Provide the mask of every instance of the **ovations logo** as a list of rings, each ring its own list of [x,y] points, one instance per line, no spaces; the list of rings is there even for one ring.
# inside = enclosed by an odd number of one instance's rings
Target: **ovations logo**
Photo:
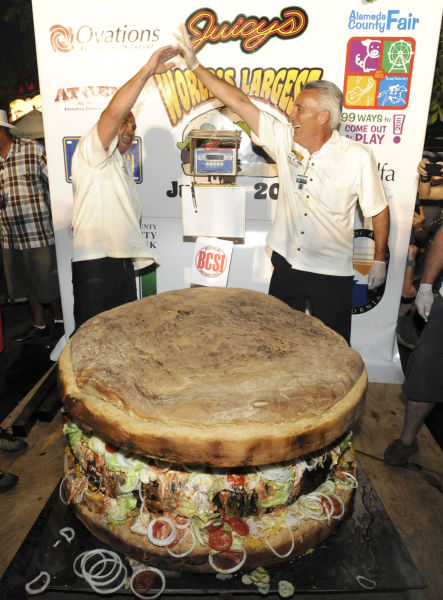
[[[73,47],[74,36],[73,31],[71,27],[66,27],[62,25],[53,25],[50,29],[50,40],[51,46],[54,52],[61,52],[66,53],[72,51],[74,46]]]
[[[82,50],[101,47],[105,47],[146,48],[152,48],[152,43],[158,41],[160,36],[159,29],[148,29],[130,28],[126,25],[117,27],[113,29],[95,29],[88,25],[81,25],[77,30],[73,30],[70,26],[65,26],[58,24],[50,27],[50,42],[54,52],[70,52],[78,46]]]
[[[307,29],[308,17],[304,10],[298,7],[288,7],[281,11],[280,18],[276,17],[271,20],[265,17],[247,16],[243,14],[238,15],[233,22],[225,21],[219,24],[217,15],[213,10],[206,8],[196,10],[186,21],[186,27],[192,39],[194,48],[197,52],[207,43],[213,44],[241,40],[240,48],[246,53],[253,53],[261,47],[272,37],[277,37],[281,39],[287,39],[294,38],[302,34]]]

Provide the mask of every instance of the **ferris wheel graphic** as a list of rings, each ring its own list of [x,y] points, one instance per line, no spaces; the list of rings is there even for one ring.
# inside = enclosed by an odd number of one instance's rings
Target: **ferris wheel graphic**
[[[391,66],[388,72],[403,72],[407,71],[407,68],[413,54],[412,50],[411,43],[407,42],[403,40],[398,40],[391,45],[388,52],[388,59]]]

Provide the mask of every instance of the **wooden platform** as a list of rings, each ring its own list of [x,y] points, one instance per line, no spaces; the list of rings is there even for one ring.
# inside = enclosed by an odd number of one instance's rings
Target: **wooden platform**
[[[443,579],[442,560],[443,526],[443,453],[425,427],[419,435],[420,453],[412,459],[423,466],[422,470],[388,467],[381,461],[366,455],[381,458],[386,445],[400,433],[403,416],[403,405],[400,385],[370,384],[363,416],[355,431],[354,444],[360,461],[373,486],[405,544],[413,561],[427,584],[426,590],[416,590],[395,597],[413,600],[438,600],[442,598]],[[62,418],[59,412],[51,422],[36,422],[26,439],[30,447],[25,455],[12,458],[0,453],[0,468],[19,475],[20,480],[16,488],[0,496],[0,537],[1,541],[0,578],[14,556],[62,475],[63,467],[63,451]],[[33,392],[32,390],[2,424],[3,428],[10,426]],[[36,387],[43,383],[45,376]]]

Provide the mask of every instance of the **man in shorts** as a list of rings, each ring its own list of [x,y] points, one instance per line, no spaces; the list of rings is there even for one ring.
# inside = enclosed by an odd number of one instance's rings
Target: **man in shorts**
[[[393,466],[403,466],[407,464],[408,458],[419,452],[417,437],[418,432],[437,402],[443,402],[443,282],[435,299],[432,288],[434,282],[443,268],[443,226],[441,225],[436,235],[427,259],[425,268],[415,302],[418,311],[425,321],[426,325],[408,361],[403,388],[406,400],[403,428],[399,439],[394,440],[386,449],[384,455],[384,463]]]
[[[55,243],[48,187],[46,153],[43,146],[32,140],[22,139],[11,134],[11,130],[16,128],[7,121],[6,111],[0,109],[0,240],[2,248],[3,262],[9,298],[13,299],[28,298],[33,321],[32,325],[13,339],[18,342],[25,342],[51,335],[60,338],[64,330],[55,249]],[[54,321],[50,328],[46,322],[45,305],[49,305]]]

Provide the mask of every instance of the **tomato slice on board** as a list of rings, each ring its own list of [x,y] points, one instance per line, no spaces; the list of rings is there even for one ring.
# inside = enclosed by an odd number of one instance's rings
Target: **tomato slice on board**
[[[156,576],[152,571],[144,570],[137,574],[134,580],[134,589],[140,594],[145,594],[149,591],[153,584]]]
[[[208,543],[211,548],[212,549],[219,552],[224,552],[230,549],[232,542],[232,535],[231,533],[220,528],[220,529],[211,532],[209,535]]]
[[[226,518],[224,519],[238,535],[243,536],[245,536],[249,534],[249,527],[247,523],[240,518],[236,517],[229,517],[231,518]]]
[[[332,503],[332,511],[331,516],[336,516],[340,514],[341,514],[342,509],[340,504],[338,500],[337,499],[333,497],[329,497],[329,498]],[[331,503],[325,498],[321,498],[321,503],[326,513],[331,511]]]
[[[245,485],[245,476],[241,474],[229,473],[227,476],[228,483],[232,486],[235,487],[240,487]]]

